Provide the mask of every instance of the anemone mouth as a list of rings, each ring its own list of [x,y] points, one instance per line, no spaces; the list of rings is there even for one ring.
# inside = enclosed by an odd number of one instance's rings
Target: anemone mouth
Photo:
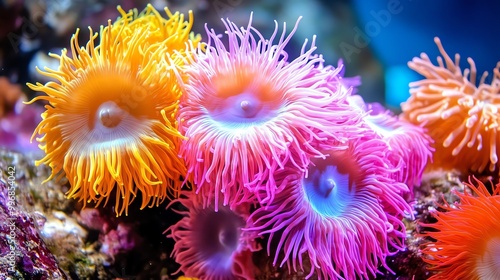
[[[262,75],[262,74],[251,71],[240,71],[238,66],[234,71],[226,74],[218,73],[213,81],[214,89],[210,99],[206,102],[205,107],[212,118],[218,122],[232,124],[240,124],[265,122],[275,117],[278,113],[281,103],[282,94],[278,91],[274,89]]]
[[[101,122],[97,122],[104,127],[109,128],[113,128],[120,124],[127,114],[127,112],[125,111],[113,101],[107,101],[100,105],[97,111],[97,119]]]
[[[210,261],[212,265],[219,267],[224,267],[229,268],[232,264],[232,257],[239,247],[239,238],[241,234],[241,229],[246,222],[239,216],[225,207],[220,207],[217,213],[211,208],[201,210],[193,219],[193,232],[195,233],[194,240],[196,240],[196,246],[201,256],[205,259]]]
[[[340,162],[338,156],[344,152],[330,153],[328,157],[324,158],[317,158],[313,159],[308,169],[308,175],[302,179],[302,185],[308,201],[314,211],[323,216],[330,217],[339,217],[346,211],[349,206],[349,201],[352,201],[355,194],[356,185],[352,175],[349,171],[350,168],[340,167]]]

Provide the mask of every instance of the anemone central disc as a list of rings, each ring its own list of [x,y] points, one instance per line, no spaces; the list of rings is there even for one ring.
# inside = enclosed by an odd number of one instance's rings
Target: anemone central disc
[[[262,102],[250,93],[242,93],[242,94],[235,96],[227,98],[235,100],[228,100],[229,106],[228,114],[229,114],[236,118],[243,119],[250,119],[255,118],[258,114],[262,106]]]
[[[126,114],[127,113],[114,102],[112,101],[107,101],[100,105],[97,111],[99,121],[100,121],[102,125],[106,127],[111,128],[115,127],[120,124],[123,119],[125,118]]]
[[[339,172],[336,165],[330,164],[317,164],[319,165],[309,167],[308,177],[303,179],[302,185],[308,200],[312,208],[321,215],[333,217],[341,215],[351,198],[351,188],[349,184],[349,174],[343,174]],[[328,157],[327,159],[321,161],[328,161]]]
[[[481,277],[479,279],[498,279],[500,276],[500,237],[495,237],[490,240],[486,242],[485,249],[482,256],[477,258],[476,266],[476,270]]]
[[[232,254],[237,250],[240,242],[239,238],[241,233],[241,228],[244,222],[241,217],[225,207],[220,207],[218,212],[215,212],[214,209],[207,208],[200,212],[196,218],[195,241],[201,254],[206,258],[211,260],[215,263],[223,263],[230,262]]]
[[[275,115],[272,109],[272,104],[267,104],[268,102],[263,101],[255,94],[249,91],[244,92],[236,95],[226,97],[222,100],[217,100],[215,104],[209,108],[211,115],[215,120],[223,122],[234,123],[242,122],[240,123],[252,122],[265,121],[271,118]]]

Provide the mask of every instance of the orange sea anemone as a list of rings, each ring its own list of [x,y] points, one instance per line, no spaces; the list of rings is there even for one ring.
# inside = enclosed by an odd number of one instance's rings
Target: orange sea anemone
[[[483,172],[487,167],[489,171],[499,170],[498,160],[499,152],[496,147],[500,144],[500,137],[497,133],[500,120],[498,112],[500,105],[500,71],[500,62],[493,71],[494,75],[491,84],[485,83],[487,72],[483,74],[477,86],[476,83],[476,68],[472,59],[468,58],[470,69],[461,70],[459,66],[459,55],[455,54],[455,62],[451,59],[445,51],[439,39],[434,39],[443,57],[438,57],[438,65],[434,65],[426,54],[422,53],[420,58],[414,58],[408,66],[423,75],[425,79],[410,84],[411,97],[402,105],[403,116],[414,123],[423,124],[435,142],[435,149],[433,167],[454,168],[463,172]]]
[[[159,204],[169,195],[177,195],[181,185],[179,178],[185,174],[185,166],[178,156],[178,149],[182,136],[177,130],[176,113],[181,92],[178,83],[179,67],[183,64],[186,44],[190,39],[195,46],[200,39],[191,33],[193,17],[191,12],[187,22],[179,12],[173,14],[166,8],[168,19],[164,18],[149,4],[142,13],[132,10],[127,13],[118,7],[122,15],[113,25],[111,21],[96,34],[90,29],[90,38],[85,48],[78,45],[78,29],[71,40],[71,56],[65,48],[60,55],[50,54],[61,62],[58,70],[46,69],[41,74],[57,80],[46,84],[27,84],[31,89],[46,93],[32,100],[44,100],[48,102],[43,118],[32,136],[39,134],[40,147],[47,155],[36,163],[45,163],[53,169],[50,178],[66,175],[71,185],[67,194],[68,198],[77,198],[85,204],[89,202],[106,203],[115,190],[116,199],[115,212],[120,216],[139,192],[142,197],[142,208]],[[96,37],[100,40],[99,46],[95,46]]]
[[[472,190],[474,195],[457,193],[461,201],[454,205],[442,204],[443,212],[434,212],[433,216],[438,220],[435,224],[420,224],[433,230],[422,234],[437,241],[425,244],[422,252],[425,256],[424,260],[431,265],[431,269],[439,272],[429,279],[500,279],[500,182],[494,189],[491,195],[483,183],[475,179],[478,186],[474,186],[470,180],[466,185]]]

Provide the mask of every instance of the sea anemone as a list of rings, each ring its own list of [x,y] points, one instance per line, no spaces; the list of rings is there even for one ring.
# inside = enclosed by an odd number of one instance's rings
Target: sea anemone
[[[195,45],[200,39],[189,34],[193,19],[191,12],[188,21],[184,22],[184,16],[178,13],[172,14],[166,9],[169,19],[164,19],[150,4],[138,17],[136,10],[126,13],[120,9],[122,16],[113,25],[109,20],[107,26],[101,28],[99,33],[95,33],[90,29],[90,38],[85,48],[78,45],[78,29],[71,39],[71,56],[65,48],[60,55],[51,54],[61,62],[58,70],[47,69],[38,72],[55,80],[44,85],[40,83],[27,85],[32,89],[46,93],[32,100],[47,100],[46,110],[42,115],[43,119],[32,136],[39,134],[40,147],[47,155],[36,163],[44,163],[51,167],[52,173],[48,180],[65,175],[72,186],[66,195],[70,198],[77,198],[85,204],[92,201],[98,205],[105,199],[106,204],[114,190],[116,195],[115,210],[117,214],[127,213],[129,205],[139,192],[142,196],[142,208],[159,204],[169,195],[177,196],[181,185],[180,177],[185,175],[185,166],[177,154],[182,136],[178,131],[175,117],[181,92],[177,81],[178,69],[185,61],[181,58],[190,37]],[[99,47],[93,44],[98,36],[100,40]]]
[[[175,241],[174,249],[171,254],[180,265],[180,270],[187,276],[207,280],[217,279],[221,280],[228,279],[255,279],[254,273],[256,269],[252,262],[252,252],[260,249],[255,241],[256,235],[242,230],[246,227],[249,209],[248,204],[240,204],[235,211],[228,207],[220,205],[217,212],[213,204],[208,207],[203,206],[204,202],[202,197],[192,192],[186,192],[181,197],[173,201],[169,206],[180,202],[188,211],[177,211],[185,217],[164,232],[171,233],[167,236]]]
[[[401,195],[409,191],[406,185],[393,179],[395,170],[386,156],[389,148],[386,143],[375,135],[367,134],[355,140],[351,140],[347,149],[342,151],[338,150],[330,152],[325,159],[317,158],[313,159],[306,173],[297,172],[293,170],[278,170],[275,176],[279,189],[274,200],[269,204],[257,209],[250,217],[254,224],[248,230],[264,234],[270,234],[267,249],[270,255],[270,245],[275,235],[280,236],[274,257],[274,265],[278,262],[281,250],[285,255],[279,266],[286,264],[297,272],[297,264],[303,269],[303,254],[307,254],[311,262],[311,269],[307,279],[316,273],[319,279],[351,279],[368,278],[375,275],[380,264],[389,269],[385,261],[387,256],[403,248],[403,240],[405,236],[405,227],[401,220],[405,212],[410,213],[410,207]]]
[[[421,251],[424,255],[424,261],[431,265],[430,269],[439,272],[429,279],[500,279],[500,183],[495,186],[492,195],[484,184],[474,177],[477,187],[473,185],[472,181],[469,177],[469,183],[463,183],[472,190],[473,194],[455,192],[459,198],[459,203],[451,205],[446,202],[440,206],[443,211],[436,211],[432,213],[438,222],[429,224],[424,223],[420,225],[429,229],[421,235],[429,237],[435,241],[426,243]]]
[[[423,124],[435,142],[435,149],[433,167],[454,168],[463,172],[476,172],[480,173],[487,169],[492,172],[498,167],[498,153],[497,148],[500,138],[497,134],[499,124],[500,84],[500,62],[494,70],[494,74],[491,84],[485,83],[487,75],[485,71],[476,87],[476,68],[472,58],[467,58],[471,69],[466,69],[462,72],[459,66],[459,55],[455,54],[455,62],[451,59],[445,51],[439,39],[434,38],[442,57],[438,57],[438,65],[434,65],[426,54],[421,54],[421,58],[415,58],[408,64],[410,68],[423,75],[425,79],[410,83],[410,98],[402,106],[404,117],[415,124]]]
[[[262,200],[271,200],[275,191],[274,173],[290,161],[297,169],[306,170],[310,156],[323,156],[317,147],[323,142],[344,144],[361,119],[345,101],[351,91],[328,81],[338,76],[342,67],[324,69],[318,66],[324,60],[313,53],[316,48],[313,41],[308,49],[306,40],[299,56],[290,62],[284,49],[297,29],[298,22],[288,36],[285,31],[279,36],[277,22],[273,33],[267,41],[252,25],[251,16],[248,26],[240,29],[230,20],[223,21],[229,46],[225,46],[220,36],[207,28],[208,40],[205,51],[197,50],[196,60],[189,63],[186,73],[188,78],[183,87],[185,91],[181,99],[179,114],[179,130],[188,138],[181,145],[181,155],[185,161],[191,179],[199,189],[210,188],[214,194],[217,207],[218,193],[223,192],[224,205],[238,203],[231,196],[238,188],[245,187],[251,190],[257,185],[266,184],[267,193]],[[273,43],[278,36],[278,43]]]
[[[390,146],[389,157],[394,166],[399,166],[395,179],[400,182],[406,183],[410,189],[420,184],[423,172],[428,163],[432,158],[433,149],[431,146],[432,140],[421,126],[409,122],[397,116],[389,110],[384,108],[380,103],[365,103],[361,96],[357,95],[353,95],[348,98],[352,105],[367,113],[363,119],[365,124]]]

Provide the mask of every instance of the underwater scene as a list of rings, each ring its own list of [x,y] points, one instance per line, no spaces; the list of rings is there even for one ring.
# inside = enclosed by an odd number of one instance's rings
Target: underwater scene
[[[4,0],[0,2],[0,280],[91,279],[227,280],[238,279],[280,280],[321,279],[419,280],[423,279],[500,280],[500,31],[497,27],[500,1],[369,0],[255,1],[245,0]]]

